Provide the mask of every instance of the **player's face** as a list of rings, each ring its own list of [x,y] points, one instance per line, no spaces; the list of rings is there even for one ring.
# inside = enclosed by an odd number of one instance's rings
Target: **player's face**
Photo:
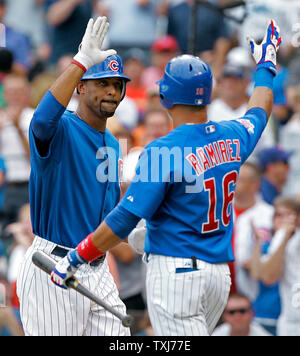
[[[274,213],[273,226],[274,230],[276,231],[285,227],[290,217],[294,215],[295,213],[292,209],[287,206],[282,205],[278,205],[280,206],[277,206]]]
[[[286,162],[273,162],[275,163],[270,163],[268,166],[269,175],[274,177],[276,180],[276,182],[278,185],[283,187],[287,180],[289,171],[289,164]]]
[[[3,87],[4,95],[6,101],[10,106],[17,105],[23,105],[25,106],[29,104],[29,87],[28,83],[22,78],[12,77],[6,80]]]
[[[103,79],[89,80],[85,82],[84,97],[84,101],[91,111],[98,116],[102,118],[107,118],[113,116],[121,100],[121,96],[123,85],[122,80],[117,78],[105,78]]]
[[[248,80],[233,76],[225,76],[220,82],[220,92],[223,99],[232,100],[238,99],[244,96],[246,92],[246,90],[248,86]]]
[[[166,135],[170,130],[170,125],[168,117],[167,118],[165,114],[158,112],[154,112],[147,117],[145,122],[146,132],[148,137],[151,141]]]
[[[233,329],[237,330],[241,330],[248,327],[252,320],[253,316],[253,312],[250,304],[248,300],[244,298],[229,298],[228,303],[224,312],[223,318],[225,322],[229,323]]]
[[[250,167],[246,166],[242,166],[240,170],[239,177],[236,187],[235,193],[237,198],[242,198],[250,196],[255,196],[258,191],[260,186],[260,182],[255,175],[255,171]]]

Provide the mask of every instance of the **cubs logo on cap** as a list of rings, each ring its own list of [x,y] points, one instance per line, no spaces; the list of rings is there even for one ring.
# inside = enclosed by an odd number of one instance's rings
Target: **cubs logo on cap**
[[[105,61],[100,63],[93,66],[85,73],[81,79],[82,80],[104,79],[105,78],[118,78],[122,79],[124,83],[123,88],[122,95],[122,99],[124,98],[125,94],[126,87],[126,83],[131,79],[124,75],[123,71],[123,67],[121,59],[118,55],[114,55],[108,57]]]
[[[114,60],[115,61],[111,61],[109,65],[110,69],[113,71],[118,71],[119,69],[119,64],[118,62]]]

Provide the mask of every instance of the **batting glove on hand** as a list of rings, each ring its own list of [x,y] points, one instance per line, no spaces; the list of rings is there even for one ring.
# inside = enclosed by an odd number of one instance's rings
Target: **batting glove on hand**
[[[254,58],[257,64],[257,69],[262,68],[267,68],[272,72],[275,77],[276,73],[276,54],[282,41],[280,35],[280,29],[276,24],[274,20],[271,20],[269,24],[264,38],[261,44],[259,45],[250,37],[248,35],[247,39],[250,45],[251,51]]]
[[[112,49],[104,51],[101,50],[105,36],[109,28],[109,24],[106,17],[98,17],[96,21],[90,19],[87,26],[85,34],[79,47],[79,52],[75,55],[74,60],[79,63],[87,70],[91,67],[106,60],[106,58],[112,55],[116,55],[116,51]]]
[[[76,249],[75,250],[71,250],[66,256],[57,263],[54,269],[51,274],[51,279],[54,284],[64,289],[68,289],[66,284],[67,280],[73,276],[76,272],[79,267],[83,264],[86,263],[79,255]]]
[[[128,237],[128,243],[136,253],[143,255],[144,252],[145,238],[147,230],[145,226],[137,228],[136,228],[132,231]]]

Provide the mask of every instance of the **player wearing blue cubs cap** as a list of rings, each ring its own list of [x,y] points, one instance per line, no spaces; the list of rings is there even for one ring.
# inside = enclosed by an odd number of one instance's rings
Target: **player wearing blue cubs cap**
[[[110,56],[104,61],[93,66],[89,69],[86,72],[82,77],[80,81],[91,80],[101,79],[114,78],[118,78],[122,80],[122,84],[121,101],[124,98],[126,90],[126,83],[131,80],[123,74],[123,65],[120,57],[116,54]]]
[[[26,335],[129,335],[129,329],[125,328],[117,318],[107,311],[92,304],[85,298],[68,290],[58,294],[57,289],[45,273],[39,274],[32,262],[32,256],[35,251],[42,250],[58,261],[80,242],[82,236],[93,232],[120,200],[119,174],[121,161],[119,145],[116,139],[106,128],[107,118],[113,116],[117,107],[125,95],[126,84],[130,79],[124,75],[121,59],[114,50],[102,51],[101,47],[108,28],[108,23],[106,17],[99,17],[96,21],[90,20],[80,47],[71,64],[52,86],[40,103],[34,114],[30,128],[31,169],[30,186],[30,200],[33,231],[36,236],[23,264],[17,281],[22,322]],[[117,288],[109,271],[104,253],[100,257],[80,271],[80,279],[102,298],[120,312],[125,314],[125,306],[119,298]],[[79,95],[79,105],[76,113],[65,110],[76,87]]]
[[[93,260],[103,253],[124,240],[143,217],[147,222],[147,231],[144,248],[147,264],[147,304],[152,326],[156,335],[173,336],[193,335],[198,336],[211,334],[226,305],[231,283],[228,264],[233,258],[231,239],[233,230],[232,203],[241,165],[245,162],[254,149],[265,127],[273,106],[273,79],[276,74],[276,54],[281,41],[278,26],[272,20],[267,29],[265,38],[260,45],[249,39],[250,47],[257,64],[255,88],[249,101],[247,113],[240,119],[215,123],[209,122],[207,116],[207,106],[211,100],[212,76],[208,65],[198,58],[190,55],[182,55],[171,60],[167,66],[163,78],[159,81],[161,102],[173,120],[174,129],[167,135],[152,142],[143,150],[138,163],[135,177],[120,204],[108,215],[95,232],[88,236],[61,261],[57,263],[52,273],[52,280],[64,288],[66,280],[74,274],[79,266]]]

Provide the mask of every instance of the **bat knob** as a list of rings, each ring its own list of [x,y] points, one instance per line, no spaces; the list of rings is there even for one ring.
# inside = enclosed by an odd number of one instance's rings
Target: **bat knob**
[[[122,325],[125,327],[130,327],[132,325],[133,321],[133,317],[129,315],[126,315],[122,320]]]

